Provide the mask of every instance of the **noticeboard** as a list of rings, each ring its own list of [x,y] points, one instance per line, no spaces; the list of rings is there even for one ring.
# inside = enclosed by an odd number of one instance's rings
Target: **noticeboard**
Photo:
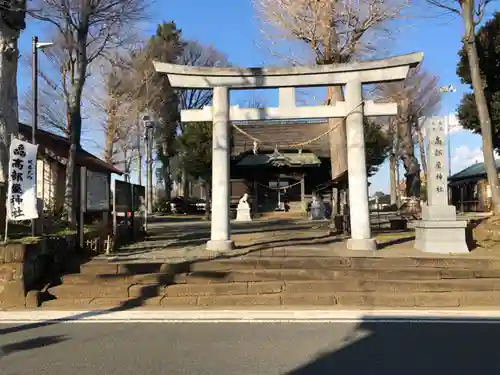
[[[132,211],[132,184],[119,180],[115,180],[114,183],[114,192],[113,190],[115,208],[117,212],[128,212]]]
[[[87,170],[86,173],[86,211],[109,211],[110,206],[109,195],[110,197],[109,179],[109,175],[103,173]]]
[[[114,204],[116,208],[116,212],[136,212],[144,210],[145,194],[145,186],[133,184],[118,180],[114,180]]]

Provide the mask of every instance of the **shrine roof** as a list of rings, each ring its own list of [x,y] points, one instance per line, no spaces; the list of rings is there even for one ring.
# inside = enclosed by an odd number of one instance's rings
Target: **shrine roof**
[[[486,172],[485,168],[484,163],[476,163],[456,173],[449,177],[448,179],[450,182],[454,182],[466,180],[470,179],[471,180],[477,179],[481,177],[486,177]],[[497,171],[500,171],[500,159],[495,160]]]
[[[329,128],[329,124],[327,120],[318,120],[314,121],[284,121],[268,122],[264,121],[243,123],[236,123],[240,128],[251,136],[259,140],[258,149],[259,153],[271,152],[277,147],[279,151],[287,151],[296,150],[298,147],[290,147],[290,145],[311,140],[327,132]],[[315,141],[303,146],[303,151],[313,153],[320,158],[330,158],[330,147],[329,136],[328,134]],[[253,150],[253,140],[236,129],[233,129],[233,148],[232,152],[233,156],[240,155]]]
[[[41,129],[37,129],[36,134],[36,140],[40,147],[40,151],[50,157],[64,164],[68,157],[70,143],[68,139],[62,136]],[[108,173],[115,173],[120,175],[124,173],[112,165],[102,160],[96,156],[82,149],[77,152],[76,163],[77,165],[86,167],[92,170]],[[22,138],[29,142],[31,141],[32,127],[25,124],[19,123],[19,132]]]

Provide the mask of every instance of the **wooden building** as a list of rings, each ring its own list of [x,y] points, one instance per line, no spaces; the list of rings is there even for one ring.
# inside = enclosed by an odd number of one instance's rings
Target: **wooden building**
[[[57,212],[61,211],[64,201],[66,166],[70,144],[69,139],[41,129],[37,129],[36,136],[36,140],[39,146],[37,165],[37,195],[38,199],[43,199],[44,206],[44,210]],[[76,180],[79,181],[78,167],[85,167],[90,171],[106,175],[110,178],[111,174],[115,174],[122,175],[121,171],[90,153],[82,149],[77,151],[76,162],[77,169],[76,174]],[[31,142],[32,129],[31,126],[19,123],[19,138],[26,141]],[[75,198],[76,207],[79,207],[78,191],[77,185],[73,191]]]
[[[311,199],[313,191],[323,184],[330,182],[331,177],[329,139],[328,134],[329,125],[327,121],[317,121],[266,121],[239,123],[235,124],[247,134],[245,134],[233,128],[231,168],[231,193],[232,203],[236,204],[244,193],[248,193],[252,198],[252,206],[254,210],[262,212],[285,208],[284,201],[290,211],[302,211]],[[329,200],[329,193],[324,195],[325,201]],[[255,146],[254,138],[259,140]],[[301,143],[308,143],[303,145],[296,146]],[[308,142],[317,138],[314,142]]]
[[[491,193],[487,178],[486,171],[483,163],[476,163],[453,175],[449,179],[449,187],[451,198],[451,204],[455,205],[460,212],[487,212],[491,210]],[[500,160],[496,160],[497,171],[500,171]]]

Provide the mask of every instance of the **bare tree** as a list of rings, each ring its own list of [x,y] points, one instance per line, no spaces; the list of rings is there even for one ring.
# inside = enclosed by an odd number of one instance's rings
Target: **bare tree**
[[[60,45],[56,45],[44,51],[43,58],[39,58],[39,64],[38,107],[39,127],[47,131],[69,138],[67,107],[69,79],[68,64],[64,61],[65,57],[64,50]],[[95,137],[96,125],[105,121],[105,109],[103,105],[107,98],[102,82],[105,77],[99,72],[92,72],[86,82],[86,86],[82,95],[82,120],[91,119],[82,129],[82,145],[99,149],[103,146]],[[31,121],[33,114],[33,94],[30,90],[25,92],[20,101],[20,118],[25,121]],[[31,56],[25,56],[23,61],[26,67],[32,67],[32,61]]]
[[[471,79],[481,130],[483,149],[484,162],[491,191],[492,205],[494,215],[500,215],[500,192],[493,147],[491,119],[484,91],[484,85],[481,75],[477,50],[475,30],[477,25],[480,24],[485,14],[486,6],[493,0],[426,0],[430,5],[435,6],[449,14],[460,16],[463,22],[464,28],[464,32],[462,39],[469,64]]]
[[[31,16],[52,26],[52,31],[56,32],[58,36],[57,43],[63,48],[68,75],[67,98],[66,107],[69,137],[71,143],[66,170],[66,183],[65,202],[64,206],[68,220],[72,224],[76,223],[76,214],[73,208],[74,199],[75,163],[77,150],[81,147],[82,119],[82,100],[84,87],[92,64],[103,58],[113,58],[111,51],[130,42],[131,33],[136,23],[144,19],[146,6],[144,0],[35,0],[32,9],[28,12]]]
[[[69,81],[70,77],[64,49],[58,44],[44,51],[43,58],[39,58],[39,64],[38,107],[39,127],[46,130],[69,138],[67,107]],[[93,72],[87,79],[85,88],[82,95],[82,119],[92,118],[92,124],[102,122],[104,118],[104,110],[103,103],[106,97],[103,89],[102,82],[104,78],[100,72]],[[33,94],[30,89],[24,93],[20,101],[20,115],[23,120],[30,121],[33,115]],[[82,143],[88,146],[100,148],[102,146],[96,140],[95,134],[89,136],[85,134],[95,132],[95,127],[87,126],[82,126]],[[31,56],[27,55],[22,59],[25,66],[31,68],[32,64]]]
[[[419,145],[420,153],[420,157],[425,174],[427,170],[425,158],[425,147],[421,127],[423,123],[420,119],[433,113],[438,107],[440,100],[440,95],[438,85],[439,78],[427,72],[418,69],[412,71],[407,79],[402,82],[383,84],[377,86],[375,94],[384,100],[398,102],[398,115],[394,117],[390,120],[391,134],[397,138],[395,143],[397,148],[394,151],[393,157],[399,157],[403,162],[407,177],[407,186],[409,186],[412,178],[417,178],[420,182],[420,167],[414,153],[415,138]],[[395,167],[396,163],[393,159],[391,166]]]
[[[274,45],[281,40],[288,44],[295,42],[299,56],[284,56],[294,65],[305,62],[301,57],[301,51],[305,51],[306,56],[312,56],[317,65],[344,63],[361,58],[374,52],[376,46],[375,42],[380,41],[382,35],[387,35],[391,21],[397,19],[408,5],[408,0],[372,0],[349,2],[343,2],[336,0],[254,0],[256,11],[263,24],[263,31],[268,39],[272,41]],[[345,120],[331,119],[329,125],[336,128],[330,133],[330,146],[332,179],[336,179],[347,170],[347,153]],[[328,103],[332,105],[344,99],[341,87],[328,87],[327,93]],[[335,204],[334,213],[338,210]],[[334,195],[338,194],[335,189]],[[334,197],[337,203],[338,199]]]
[[[228,60],[226,55],[216,49],[212,46],[205,46],[194,40],[190,40],[185,42],[182,53],[178,59],[178,63],[183,65],[203,67],[225,67],[229,66]],[[192,89],[188,90],[182,90],[178,92],[179,102],[181,109],[200,109],[205,106],[210,104],[212,100],[212,90]]]
[[[128,69],[122,66],[114,66],[106,78],[107,82],[107,96],[102,102],[105,118],[103,125],[105,136],[104,159],[111,164],[122,166],[127,178],[128,178],[133,167],[133,163],[139,163],[138,173],[140,177],[142,173],[142,159],[143,145],[139,142],[139,138],[142,133],[141,123],[139,120],[141,109],[136,97],[130,90],[126,89],[127,85],[135,84],[135,79],[130,80],[130,75]],[[141,84],[139,83],[136,88]]]
[[[44,59],[40,59],[39,64],[38,75],[40,80],[38,90],[38,107],[39,126],[44,129],[68,137],[68,126],[66,106],[66,102],[68,101],[69,69],[68,59],[64,49],[61,45],[57,44],[44,51]],[[30,90],[25,92],[21,100],[20,105],[21,114],[26,117],[32,118],[33,114],[33,92]],[[31,69],[33,61],[30,54],[23,57],[23,63]],[[49,39],[58,39],[58,34]]]
[[[0,7],[0,40],[2,47],[0,51],[0,143],[0,183],[6,183],[8,178],[8,173],[9,151],[11,135],[18,133],[18,105],[17,74],[19,54],[18,41],[21,31],[26,27],[25,18],[26,0],[6,0],[1,2]]]
[[[205,67],[228,67],[229,63],[226,55],[216,49],[212,46],[206,46],[194,40],[187,40],[183,48],[183,51],[178,60],[178,63],[183,65]],[[208,105],[212,102],[213,94],[213,90],[192,89],[187,90],[178,90],[179,99],[179,105],[181,110],[194,109],[200,109]],[[181,160],[180,167],[180,178],[176,179],[181,181],[182,190],[183,196],[188,196],[189,190],[189,181],[190,177],[187,173]],[[181,134],[184,129],[183,123],[179,121]]]

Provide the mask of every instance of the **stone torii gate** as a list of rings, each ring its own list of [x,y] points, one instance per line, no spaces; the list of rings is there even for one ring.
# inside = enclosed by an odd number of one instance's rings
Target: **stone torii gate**
[[[206,246],[207,250],[216,251],[229,251],[234,247],[230,235],[230,139],[230,121],[279,119],[346,118],[348,159],[349,202],[351,221],[351,237],[346,244],[348,248],[354,250],[376,250],[376,243],[371,234],[368,201],[368,185],[364,136],[363,116],[397,115],[397,103],[375,103],[371,101],[363,101],[361,85],[402,80],[406,78],[410,68],[418,65],[423,60],[423,53],[414,53],[381,60],[348,64],[325,65],[313,67],[273,68],[223,68],[199,67],[170,64],[154,61],[154,66],[157,72],[166,73],[172,87],[180,89],[213,89],[213,107],[206,107],[200,110],[181,110],[181,122],[213,121],[212,190],[212,206],[211,237]],[[295,106],[295,87],[335,86],[345,86],[345,102],[338,102],[332,106]],[[230,89],[257,89],[260,88],[278,88],[280,106],[276,108],[240,108],[236,106],[230,106]]]

